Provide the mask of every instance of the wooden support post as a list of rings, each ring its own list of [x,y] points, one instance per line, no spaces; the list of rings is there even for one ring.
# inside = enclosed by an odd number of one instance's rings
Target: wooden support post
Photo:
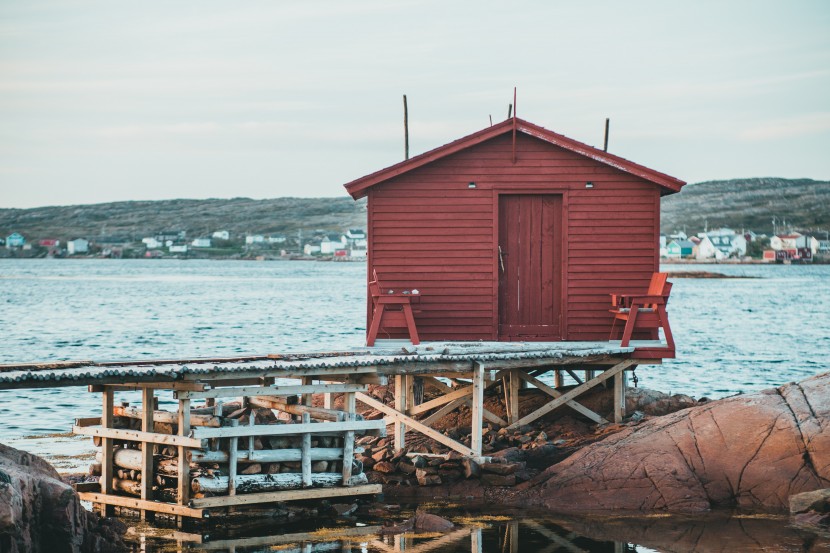
[[[325,393],[324,395],[324,399],[323,406],[325,409],[332,409],[332,394],[330,393]]]
[[[302,436],[302,455],[301,459],[302,485],[305,488],[310,488],[312,485],[311,458],[311,433],[304,433]],[[302,413],[302,424],[310,424],[311,420],[309,413]]]
[[[155,445],[150,442],[142,442],[141,463],[141,471],[142,475],[141,488],[141,500],[153,500],[154,468],[154,457],[153,457]],[[154,431],[154,425],[153,418],[155,407],[155,397],[154,390],[150,387],[142,389],[142,431],[150,433]],[[154,518],[154,512],[142,509],[140,513],[142,522],[151,522]]]
[[[519,373],[520,369],[511,369],[509,377],[509,410],[510,416],[508,420],[509,425],[520,419],[519,396],[520,384],[521,380],[519,377]]]
[[[484,388],[485,388],[484,377],[484,369],[482,363],[474,363],[472,379],[473,392],[472,396],[471,441],[471,447],[475,456],[480,457],[482,452],[483,410]],[[511,376],[511,388],[519,382],[513,382]]]
[[[101,493],[105,495],[112,495],[113,491],[113,458],[114,454],[113,449],[113,439],[104,437],[101,439],[102,455],[102,464],[100,481]],[[101,426],[108,429],[113,427],[114,396],[112,387],[106,387],[102,393],[102,409]],[[102,503],[99,506],[101,516],[109,516],[113,511],[112,506]]]
[[[627,376],[625,371],[621,371],[614,376],[614,421],[617,423],[621,423],[626,416],[625,393],[627,382]]]
[[[407,404],[405,378],[403,375],[395,375],[395,410],[402,414],[406,410]],[[396,452],[399,451],[405,447],[405,437],[406,427],[401,419],[396,419],[394,423],[394,448]]]
[[[187,456],[187,448],[183,446],[178,446],[178,501],[180,506],[187,506],[190,498],[190,473],[189,462]],[[178,432],[180,436],[188,436],[190,432],[190,399],[179,400],[178,415]],[[181,528],[185,525],[185,516],[178,516],[177,521],[178,527]]]
[[[343,486],[349,486],[352,475],[352,468],[354,456],[354,431],[348,431],[344,433],[343,444],[343,460],[342,464]],[[355,412],[345,413],[345,420],[355,420]]]
[[[554,372],[554,388],[559,388],[563,387],[563,377],[562,373],[560,369],[555,369]]]
[[[344,487],[350,485],[352,474],[352,467],[354,455],[354,449],[355,431],[345,431],[343,439],[343,462],[342,466],[343,482]],[[356,420],[356,398],[354,392],[348,392],[344,394],[343,403],[344,401],[343,409],[346,413],[346,420],[352,421]],[[354,378],[350,376],[347,380],[348,383],[353,382]]]
[[[301,404],[308,406],[312,406],[312,393],[304,393],[301,397]],[[304,376],[302,379],[302,383],[304,386],[308,386],[312,385],[313,381],[313,377],[309,376]]]
[[[229,479],[228,486],[228,495],[236,495],[236,479],[238,468],[238,438],[232,437],[228,439],[228,475]],[[229,422],[231,427],[237,427],[239,423],[238,419],[231,419]]]
[[[255,436],[251,435],[248,440],[248,451],[249,459],[251,455],[252,456],[255,449]],[[249,426],[251,427],[255,426],[255,415],[252,411],[249,415]]]

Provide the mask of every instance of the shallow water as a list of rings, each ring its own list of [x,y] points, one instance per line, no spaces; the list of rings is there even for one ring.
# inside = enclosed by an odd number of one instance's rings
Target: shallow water
[[[410,532],[396,535],[385,535],[380,531],[384,523],[400,522],[414,513],[406,507],[393,518],[362,515],[349,519],[332,519],[322,516],[314,523],[273,523],[239,529],[231,527],[208,527],[173,533],[169,530],[134,528],[129,536],[131,542],[142,545],[144,551],[229,551],[252,553],[272,551],[321,552],[325,551],[379,553],[398,551],[424,553],[431,552],[508,553],[543,552],[649,553],[654,551],[715,552],[731,553],[749,551],[783,552],[802,551],[826,551],[830,546],[830,539],[792,526],[785,516],[723,513],[714,513],[700,517],[664,516],[638,517],[558,517],[536,512],[501,510],[473,506],[445,505],[428,505],[428,510],[453,522],[457,527],[443,534]]]

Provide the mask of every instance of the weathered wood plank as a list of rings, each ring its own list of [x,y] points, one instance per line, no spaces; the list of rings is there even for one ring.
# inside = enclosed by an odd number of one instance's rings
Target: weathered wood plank
[[[149,433],[133,430],[98,427],[87,427],[73,426],[73,433],[78,434],[100,437],[106,439],[114,439],[141,442],[146,442],[192,448],[200,448],[202,444],[200,440],[191,437],[183,436]]]
[[[300,490],[289,490],[238,495],[233,498],[223,497],[215,497],[194,499],[189,502],[192,508],[211,508],[238,505],[279,502],[298,500],[315,499],[373,494],[378,494],[382,492],[382,486],[378,484],[365,484],[344,488],[337,487],[329,488],[316,488]]]
[[[193,428],[190,433],[193,440],[216,438],[257,436],[269,436],[300,435],[306,433],[315,434],[350,431],[360,432],[370,430],[377,430],[384,426],[383,421],[371,420],[355,421],[331,422],[302,424],[281,424],[232,427],[214,428]]]
[[[146,510],[173,515],[184,516],[195,518],[203,518],[206,513],[203,509],[190,507],[155,501],[149,501],[131,497],[119,496],[109,494],[89,492],[79,492],[79,498],[83,501],[89,501],[98,504],[123,507],[138,510]]]

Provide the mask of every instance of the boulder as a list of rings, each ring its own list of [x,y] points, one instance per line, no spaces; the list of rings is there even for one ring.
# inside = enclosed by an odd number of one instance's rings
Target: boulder
[[[103,519],[83,508],[77,495],[71,486],[63,482],[55,469],[40,457],[0,444],[0,549],[5,553],[81,553],[127,551],[121,537],[127,529],[120,522]]]
[[[830,512],[830,488],[823,489],[792,495],[789,499],[789,508],[791,514],[802,513],[812,511],[819,513],[825,513]]]
[[[631,426],[600,441],[587,446],[520,487],[514,498],[517,503],[540,505],[557,512],[606,512],[611,510],[697,512],[717,506],[787,510],[790,495],[828,487],[830,483],[830,372],[803,381],[756,393],[709,402]]]

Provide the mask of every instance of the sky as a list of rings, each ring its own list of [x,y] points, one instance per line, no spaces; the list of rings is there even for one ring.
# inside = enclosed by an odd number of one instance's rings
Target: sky
[[[830,180],[830,1],[532,1],[500,2],[352,0],[348,1],[73,1],[3,0],[0,4],[0,208],[179,198],[219,198],[328,197],[345,195],[342,184],[404,159],[402,94],[408,95],[412,156],[507,118],[514,86],[518,88],[517,116],[591,145],[602,147],[605,117],[612,119],[608,151],[692,183],[712,179],[768,176]]]

